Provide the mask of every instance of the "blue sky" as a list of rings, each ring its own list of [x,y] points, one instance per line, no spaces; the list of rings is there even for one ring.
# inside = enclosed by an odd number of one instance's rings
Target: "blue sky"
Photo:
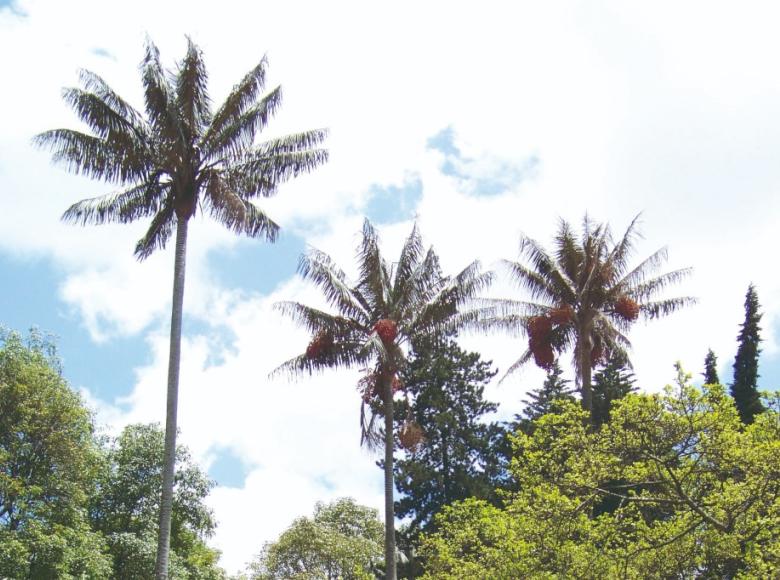
[[[21,331],[33,325],[57,335],[68,381],[85,392],[100,421],[115,430],[132,421],[162,421],[172,263],[170,248],[139,264],[131,255],[142,226],[82,228],[60,224],[58,215],[75,200],[107,191],[105,185],[69,175],[30,147],[30,137],[45,128],[79,126],[60,98],[61,87],[76,84],[78,68],[93,69],[140,108],[137,67],[145,34],[152,36],[169,66],[182,56],[187,33],[204,49],[215,102],[267,52],[272,86],[282,82],[286,101],[268,129],[277,134],[328,126],[331,162],[316,173],[287,184],[262,206],[284,229],[277,245],[240,239],[198,218],[193,224],[188,259],[180,416],[182,440],[219,484],[209,499],[221,524],[212,543],[224,551],[224,564],[234,571],[297,516],[310,513],[313,503],[347,495],[380,508],[383,484],[373,457],[358,446],[356,373],[340,372],[293,381],[267,379],[270,370],[305,347],[308,336],[272,311],[273,302],[289,299],[317,303],[318,295],[295,276],[298,257],[308,244],[329,252],[349,273],[363,215],[379,224],[385,251],[391,258],[417,219],[426,242],[435,245],[446,271],[456,271],[477,257],[490,269],[515,256],[521,231],[548,243],[560,216],[578,224],[585,211],[620,231],[641,211],[644,238],[637,246],[637,260],[666,244],[669,249],[668,269],[694,265],[694,276],[671,293],[699,296],[698,306],[666,320],[637,325],[631,333],[638,384],[653,391],[672,380],[675,359],[698,375],[709,347],[719,356],[721,377],[728,382],[747,285],[755,282],[764,312],[761,387],[780,385],[780,272],[768,267],[780,215],[780,81],[774,57],[780,50],[774,24],[780,16],[772,4],[666,3],[631,7],[622,2],[560,6],[485,2],[478,10],[450,4],[399,2],[391,11],[361,3],[306,4],[306,20],[298,8],[282,4],[258,6],[230,0],[219,12],[205,2],[155,4],[142,0],[116,24],[115,8],[97,0],[0,2],[0,52],[20,56],[0,61],[0,73],[25,89],[0,93],[0,269],[0,323]],[[511,417],[526,391],[540,384],[541,372],[531,368],[486,392]],[[524,345],[502,336],[465,336],[462,342],[505,370]],[[504,280],[498,280],[496,296],[517,292]]]

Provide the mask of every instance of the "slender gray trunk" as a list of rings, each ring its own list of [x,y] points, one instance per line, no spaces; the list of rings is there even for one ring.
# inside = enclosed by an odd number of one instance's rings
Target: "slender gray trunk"
[[[589,333],[583,331],[578,342],[579,350],[578,354],[579,358],[580,374],[580,387],[582,399],[582,407],[592,416],[593,406],[592,401],[591,368],[591,360],[592,342]]]
[[[167,580],[168,573],[175,464],[175,458],[177,427],[177,412],[183,306],[188,218],[178,218],[177,224],[172,307],[168,375],[163,477],[159,519],[158,542],[155,575],[156,580]]]
[[[382,372],[385,419],[385,450],[384,473],[385,507],[385,554],[386,580],[396,580],[395,540],[394,525],[394,477],[393,473],[394,451],[393,399],[392,384],[392,374]]]

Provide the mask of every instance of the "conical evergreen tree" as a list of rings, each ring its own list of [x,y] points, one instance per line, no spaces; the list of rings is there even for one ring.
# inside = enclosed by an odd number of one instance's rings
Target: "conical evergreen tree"
[[[528,392],[528,398],[523,401],[525,407],[521,414],[515,416],[515,422],[511,425],[515,429],[519,429],[528,434],[533,433],[533,423],[539,418],[553,411],[555,402],[563,400],[574,400],[573,394],[575,389],[569,386],[570,381],[562,378],[563,373],[557,358],[547,374],[546,379],[541,388]]]
[[[626,357],[617,351],[608,356],[605,366],[595,373],[593,388],[593,422],[595,426],[599,426],[609,421],[611,409],[613,402],[624,397],[628,394],[638,389],[634,386],[635,380]]]
[[[761,340],[759,323],[762,317],[759,311],[760,307],[754,285],[752,283],[748,289],[745,301],[745,319],[738,336],[738,348],[734,364],[734,377],[730,390],[743,423],[748,424],[752,423],[756,414],[760,413],[765,409],[761,403],[757,388],[758,370],[758,360],[761,351],[759,347]]]
[[[713,351],[710,348],[705,358],[705,369],[703,374],[704,380],[704,384],[720,384],[720,380],[717,371],[717,357]]]

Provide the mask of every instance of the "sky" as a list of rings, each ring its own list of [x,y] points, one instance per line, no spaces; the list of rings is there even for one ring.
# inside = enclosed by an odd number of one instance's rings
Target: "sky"
[[[208,500],[220,525],[210,544],[222,550],[222,564],[233,573],[296,518],[311,512],[315,503],[348,495],[377,508],[382,506],[382,478],[373,456],[359,446],[357,371],[338,371],[298,380],[268,379],[269,371],[304,349],[309,337],[271,309],[280,299],[322,304],[322,298],[295,274],[298,257],[309,245],[327,252],[354,276],[354,254],[364,216],[378,225],[385,254],[392,262],[415,221],[452,274],[475,259],[495,270],[502,259],[516,259],[521,232],[549,245],[560,217],[579,225],[584,214],[609,223],[618,235],[639,212],[642,234],[635,260],[668,246],[667,270],[694,266],[693,276],[668,294],[698,296],[699,305],[663,320],[637,324],[631,334],[635,372],[642,390],[657,391],[672,380],[675,360],[698,376],[708,347],[718,355],[721,379],[729,380],[747,285],[754,282],[763,310],[760,388],[775,389],[780,381],[780,271],[775,264],[780,198],[780,37],[775,33],[780,9],[775,2],[392,2],[200,2],[0,0],[0,219],[0,324],[22,331],[34,325],[57,336],[66,377],[96,411],[98,422],[111,433],[132,422],[163,422],[173,258],[171,246],[139,264],[131,254],[145,224],[75,227],[58,221],[65,208],[79,199],[109,192],[111,186],[69,174],[30,144],[35,133],[57,127],[82,128],[59,96],[62,87],[77,85],[79,68],[93,70],[140,110],[142,103],[138,66],[147,34],[157,45],[168,68],[184,55],[187,34],[205,53],[213,101],[220,103],[234,84],[266,54],[269,60],[269,89],[281,83],[285,102],[264,137],[328,127],[329,164],[286,185],[261,205],[284,229],[277,245],[239,238],[198,216],[190,228],[179,415],[181,439],[217,484]],[[500,403],[499,419],[520,412],[525,392],[541,385],[543,373],[531,367],[488,389],[485,396]],[[466,335],[461,342],[504,371],[524,350],[522,339]],[[519,296],[519,291],[499,275],[495,296]]]

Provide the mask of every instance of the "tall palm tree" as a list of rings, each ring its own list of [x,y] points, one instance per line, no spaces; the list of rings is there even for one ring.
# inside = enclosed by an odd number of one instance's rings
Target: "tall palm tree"
[[[490,283],[491,274],[480,272],[479,262],[474,262],[453,278],[442,276],[437,256],[431,248],[425,251],[416,225],[406,240],[397,263],[392,267],[381,257],[378,234],[366,219],[358,253],[359,279],[352,285],[346,275],[327,254],[313,249],[301,257],[298,273],[319,287],[335,313],[330,313],[295,302],[281,302],[276,308],[312,333],[312,340],[305,352],[281,365],[276,372],[287,371],[295,375],[337,367],[362,367],[367,373],[359,383],[363,396],[363,412],[368,406],[371,419],[363,421],[363,442],[380,444],[371,421],[376,414],[384,417],[385,554],[386,578],[396,580],[393,489],[393,451],[394,447],[393,394],[401,387],[397,375],[404,362],[409,345],[423,336],[449,329],[455,330],[477,319],[478,311],[461,311],[462,306]],[[399,433],[402,443],[414,435],[414,425],[408,424],[409,429]]]
[[[582,397],[582,406],[592,412],[591,372],[593,367],[613,352],[627,357],[627,350],[631,345],[626,335],[632,324],[640,315],[647,319],[655,319],[672,313],[697,301],[692,297],[656,298],[670,285],[678,282],[690,274],[691,268],[686,268],[653,276],[667,258],[666,248],[660,249],[634,267],[629,268],[629,262],[638,234],[636,217],[619,240],[614,241],[608,225],[594,223],[586,216],[583,222],[583,231],[579,240],[569,223],[561,219],[552,252],[548,252],[536,241],[526,236],[521,236],[520,255],[526,262],[504,261],[513,280],[530,293],[532,301],[510,300],[492,300],[493,314],[482,321],[483,327],[508,331],[516,335],[529,335],[529,346],[507,372],[507,376],[532,359],[540,366],[550,370],[557,354],[572,348],[577,381]]]
[[[63,163],[70,171],[107,181],[119,189],[104,196],[79,201],[65,211],[63,220],[80,224],[125,223],[151,217],[149,229],[137,244],[134,253],[140,261],[165,245],[176,231],[172,311],[168,375],[164,473],[160,514],[156,578],[167,579],[170,537],[182,316],[188,222],[200,210],[237,233],[275,241],[280,228],[251,200],[275,194],[279,184],[326,161],[328,152],[318,147],[324,140],[325,130],[314,130],[258,143],[254,141],[281,104],[280,86],[263,95],[267,63],[264,57],[232,90],[221,106],[213,112],[207,88],[208,78],[201,51],[188,39],[187,53],[173,72],[162,68],[157,47],[147,39],[141,70],[146,117],[114,92],[102,78],[89,71],[80,73],[81,88],[66,88],[62,96],[91,131],[86,133],[67,129],[50,130],[35,137],[35,143],[52,151],[54,161]]]

